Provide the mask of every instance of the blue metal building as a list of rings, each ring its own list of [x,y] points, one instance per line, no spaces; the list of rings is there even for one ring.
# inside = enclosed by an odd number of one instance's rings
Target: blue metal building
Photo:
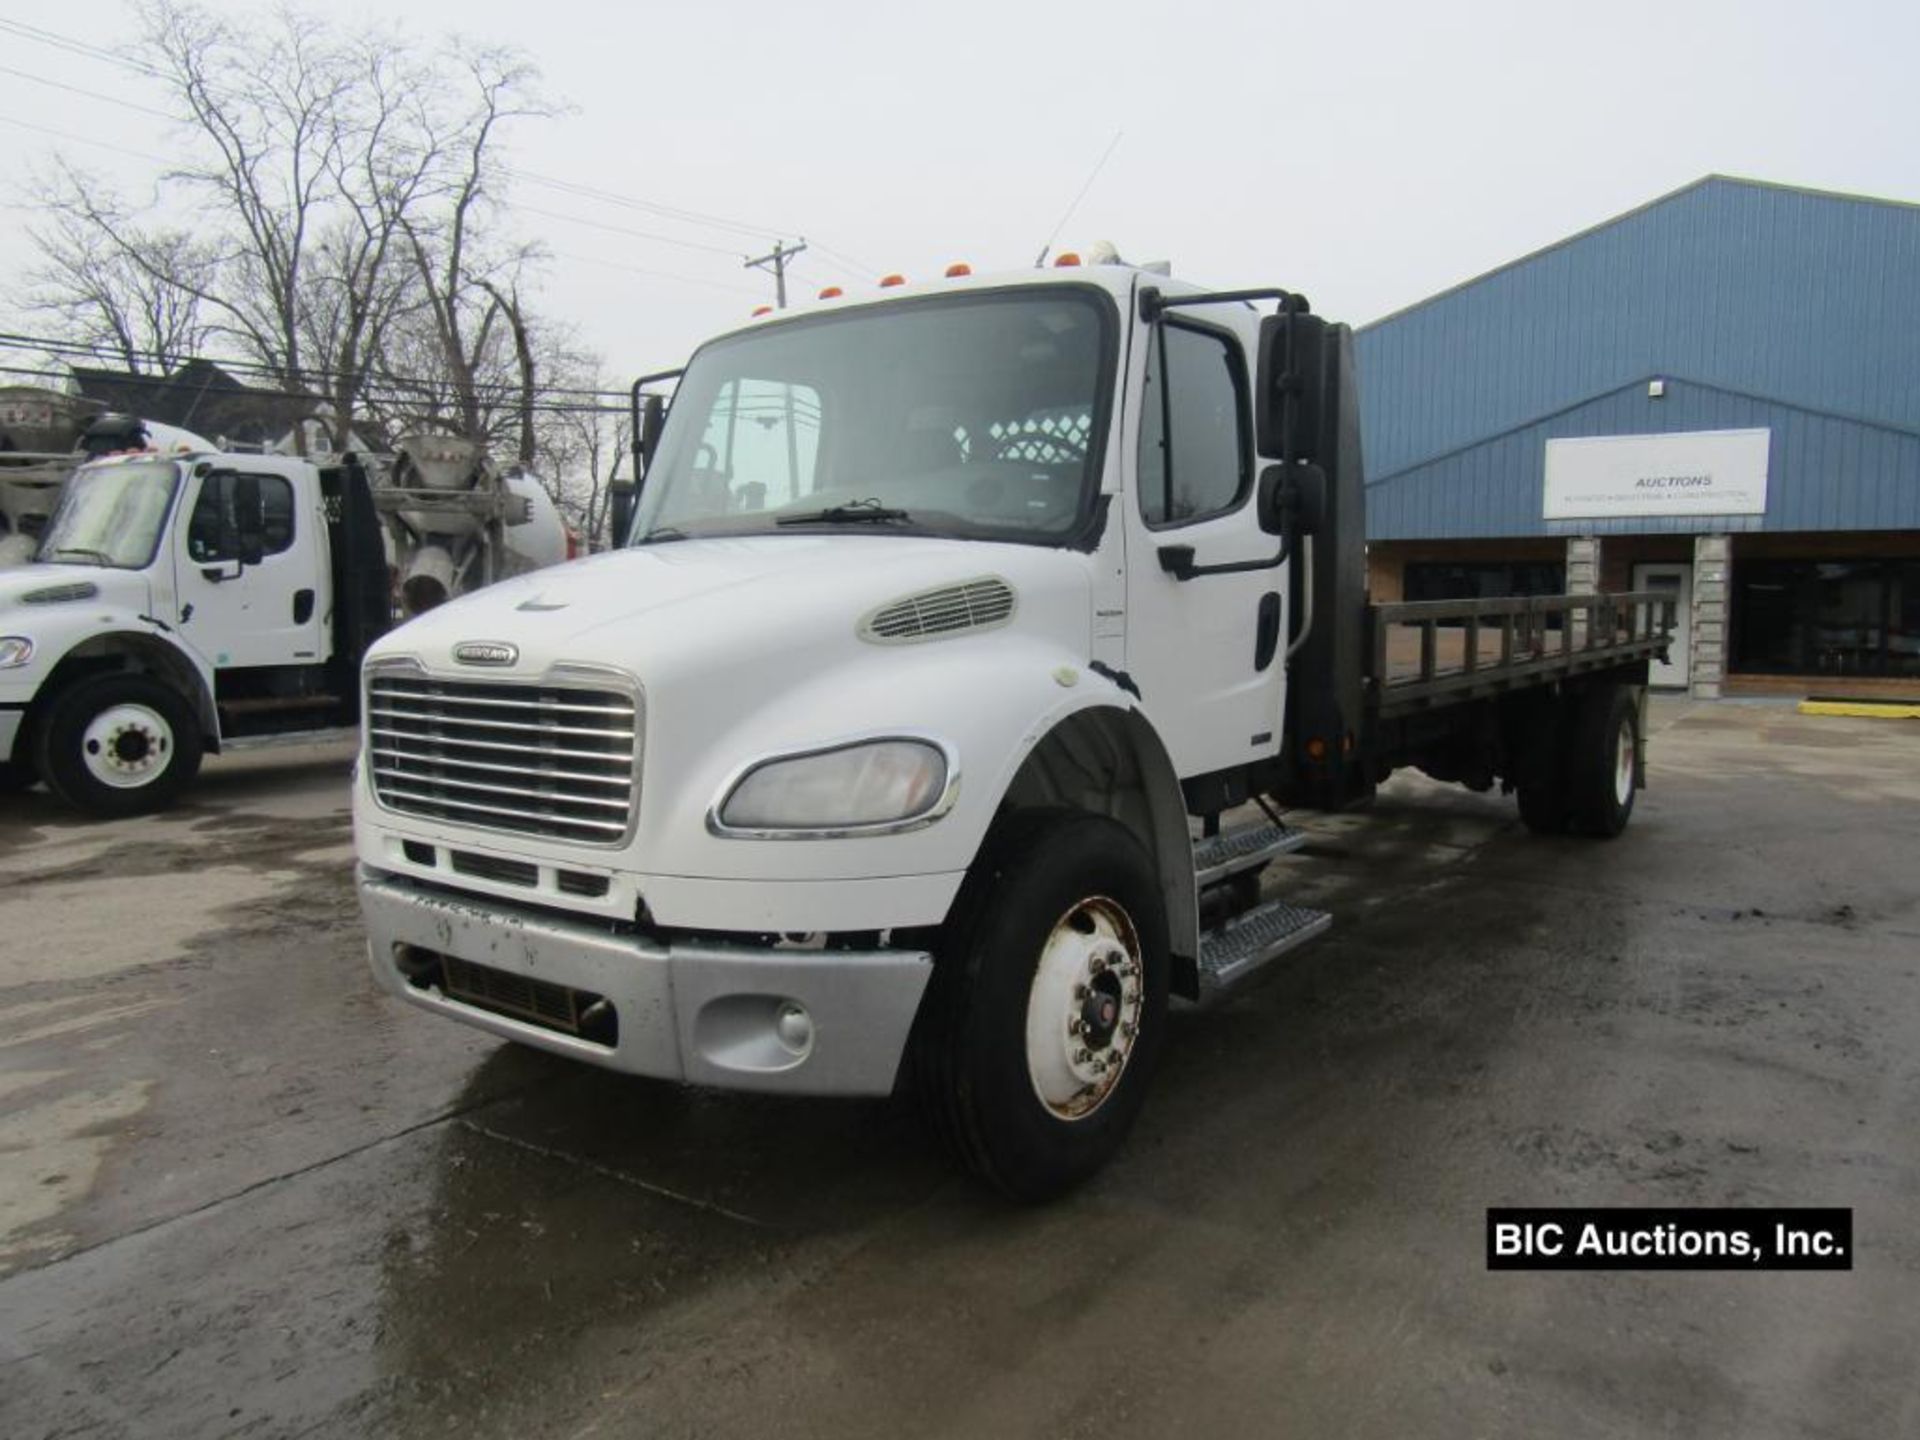
[[[1668,588],[1685,603],[1687,643],[1659,678],[1709,695],[1731,690],[1868,691],[1920,687],[1920,206],[1712,176],[1383,319],[1359,331],[1372,581],[1377,598],[1437,598],[1514,590]]]

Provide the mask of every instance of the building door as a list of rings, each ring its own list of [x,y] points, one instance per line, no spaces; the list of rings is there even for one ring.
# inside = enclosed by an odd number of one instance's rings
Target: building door
[[[1650,685],[1657,687],[1684,687],[1688,684],[1692,617],[1691,612],[1691,565],[1685,563],[1637,564],[1633,570],[1633,590],[1673,594],[1675,601],[1675,628],[1667,662],[1654,661],[1650,668]]]

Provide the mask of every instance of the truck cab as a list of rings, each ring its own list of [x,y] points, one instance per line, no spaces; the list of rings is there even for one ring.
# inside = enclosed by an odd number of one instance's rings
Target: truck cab
[[[505,1037],[615,1069],[685,1082],[801,1094],[882,1094],[911,1078],[963,1162],[1012,1195],[1042,1199],[1087,1176],[1117,1147],[1145,1095],[1170,996],[1211,994],[1325,928],[1329,917],[1258,893],[1248,881],[1301,838],[1278,819],[1223,832],[1221,814],[1250,800],[1355,803],[1399,756],[1368,755],[1360,468],[1347,335],[1280,290],[1222,294],[1115,263],[903,286],[770,317],[708,343],[635,421],[646,469],[619,549],[450,603],[375,645],[364,665],[366,736],[354,794],[361,897],[375,976],[407,1002]],[[1488,710],[1488,755],[1501,754],[1513,717]]]
[[[0,572],[0,758],[14,784],[40,779],[76,808],[98,815],[129,814],[164,806],[193,778],[203,754],[253,739],[351,722],[358,695],[353,678],[366,633],[385,627],[384,563],[374,591],[351,578],[362,565],[352,539],[378,557],[378,531],[368,531],[365,481],[351,461],[324,468],[288,456],[146,453],[113,456],[82,465],[67,482],[31,564]]]

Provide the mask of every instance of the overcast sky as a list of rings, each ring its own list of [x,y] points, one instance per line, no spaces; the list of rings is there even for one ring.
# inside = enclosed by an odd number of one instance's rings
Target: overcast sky
[[[570,114],[513,130],[508,158],[518,168],[749,226],[752,235],[520,184],[518,221],[553,252],[540,284],[545,310],[576,324],[616,377],[675,364],[704,335],[740,322],[772,285],[740,262],[778,237],[814,243],[795,269],[799,294],[900,270],[917,279],[962,259],[981,269],[1029,265],[1116,135],[1121,138],[1059,238],[1064,249],[1108,238],[1130,259],[1171,259],[1178,274],[1225,285],[1280,283],[1304,290],[1323,314],[1363,323],[1713,171],[1920,201],[1920,6],[1909,3],[1481,3],[1069,5],[980,0],[948,5],[739,0],[617,6],[580,0],[352,0],[326,9],[338,21],[397,19],[424,42],[454,31],[525,48]],[[94,60],[8,34],[0,64],[0,146],[15,177],[56,150],[133,188],[149,187],[157,166],[119,151],[165,152],[170,137],[152,117],[25,77],[157,105],[147,81]],[[103,0],[8,0],[4,15],[97,45],[120,43],[131,25],[123,6]],[[0,297],[13,290],[30,257],[17,187],[0,213]],[[23,127],[23,121],[98,143],[84,144]]]

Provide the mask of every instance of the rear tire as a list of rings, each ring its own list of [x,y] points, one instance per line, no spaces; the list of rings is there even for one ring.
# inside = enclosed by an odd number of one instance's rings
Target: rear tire
[[[1639,712],[1632,689],[1624,686],[1608,686],[1586,692],[1574,717],[1568,776],[1571,826],[1578,833],[1597,838],[1612,838],[1623,832],[1632,814],[1638,779]]]
[[[1532,833],[1540,835],[1563,835],[1569,827],[1570,817],[1566,761],[1565,706],[1556,700],[1541,707],[1537,716],[1538,729],[1533,734],[1517,785],[1517,800],[1522,821]]]
[[[1077,811],[1017,812],[984,847],[938,940],[935,971],[914,1042],[913,1071],[923,1103],[959,1161],[1014,1200],[1033,1203],[1054,1198],[1091,1176],[1118,1151],[1143,1103],[1164,1032],[1169,976],[1166,918],[1157,875],[1134,835],[1113,820]]]
[[[191,704],[170,687],[144,675],[115,673],[80,680],[55,698],[37,731],[36,767],[53,792],[74,808],[97,818],[113,818],[157,811],[170,804],[197,773],[202,759],[203,733]]]

